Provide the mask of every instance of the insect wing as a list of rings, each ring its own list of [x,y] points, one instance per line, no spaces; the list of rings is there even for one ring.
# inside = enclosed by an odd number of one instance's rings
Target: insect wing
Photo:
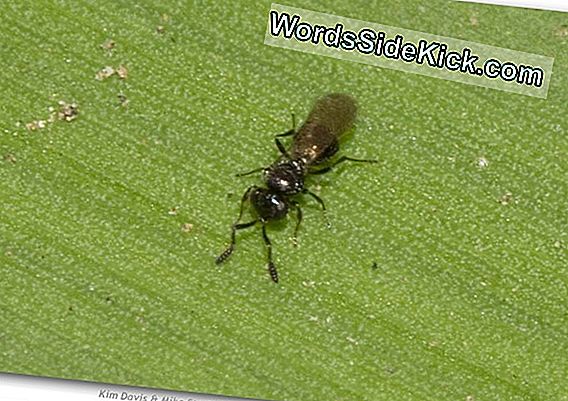
[[[296,135],[290,152],[292,158],[302,158],[307,164],[316,165],[328,159],[338,151],[339,147],[338,138],[351,127],[355,119],[357,107],[354,99],[348,95],[342,94],[330,94],[318,100],[315,104],[306,121],[301,127]]]

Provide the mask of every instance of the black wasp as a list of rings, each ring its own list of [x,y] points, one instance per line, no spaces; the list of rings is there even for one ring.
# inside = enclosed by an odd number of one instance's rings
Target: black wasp
[[[353,124],[356,116],[357,106],[355,100],[350,96],[343,94],[329,94],[319,99],[315,104],[307,119],[299,130],[292,129],[275,137],[275,142],[282,155],[275,163],[265,168],[260,168],[236,176],[243,176],[262,171],[266,187],[251,186],[245,192],[241,200],[240,213],[232,228],[230,245],[216,260],[217,264],[223,263],[234,251],[236,240],[236,231],[254,226],[259,221],[262,225],[262,236],[267,249],[268,270],[273,281],[278,283],[278,274],[272,259],[272,245],[266,233],[266,225],[268,221],[281,219],[286,216],[291,207],[297,212],[297,220],[293,238],[295,245],[298,230],[302,219],[302,211],[299,204],[292,196],[299,194],[307,194],[314,198],[325,213],[325,205],[322,199],[305,187],[305,179],[308,174],[321,174],[329,172],[333,167],[345,161],[373,163],[377,160],[364,160],[343,156],[327,166],[315,168],[328,160],[339,151],[339,139]],[[251,203],[258,217],[250,222],[240,223],[246,201]],[[288,151],[278,138],[293,135],[293,143]]]

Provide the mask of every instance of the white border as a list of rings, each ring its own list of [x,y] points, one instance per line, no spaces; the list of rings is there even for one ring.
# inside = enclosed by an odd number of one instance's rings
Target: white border
[[[456,0],[463,2],[480,3],[507,6],[521,7],[538,9],[560,11],[568,12],[568,0]]]
[[[51,401],[87,401],[102,400],[98,396],[100,389],[107,388],[117,392],[125,391],[135,393],[151,395],[156,394],[160,396],[165,395],[177,397],[179,401],[186,401],[190,400],[199,401],[247,401],[243,399],[220,396],[160,390],[76,381],[0,373],[0,398],[4,401],[30,401],[34,400]],[[456,0],[462,2],[479,3],[560,11],[568,12],[568,0]]]
[[[224,396],[193,393],[138,387],[79,381],[0,373],[0,400],[5,401],[95,401],[112,400],[113,398],[105,397],[104,394],[117,393],[118,397],[113,399],[119,401],[226,401],[263,401],[257,400],[228,397]],[[123,393],[131,396],[122,397]]]

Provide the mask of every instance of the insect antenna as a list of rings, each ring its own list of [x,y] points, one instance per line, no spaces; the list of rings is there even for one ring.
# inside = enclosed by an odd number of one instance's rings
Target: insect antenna
[[[267,249],[268,269],[270,275],[273,282],[278,283],[278,274],[275,266],[272,259],[272,245],[266,233],[266,222],[262,220],[262,235]]]
[[[216,264],[218,265],[224,262],[233,252],[235,247],[236,241],[236,231],[238,230],[245,229],[251,227],[256,224],[258,220],[254,220],[247,223],[235,224],[232,226],[231,241],[229,247],[225,249],[225,251],[216,258]]]
[[[258,221],[256,220],[247,223],[243,223],[239,224],[239,222],[242,217],[245,202],[249,199],[249,195],[251,191],[258,187],[252,186],[246,190],[241,199],[240,210],[238,217],[235,222],[232,226],[231,237],[231,242],[228,248],[220,255],[216,259],[216,264],[220,264],[224,262],[233,252],[235,247],[236,241],[236,231],[250,227],[254,225]]]

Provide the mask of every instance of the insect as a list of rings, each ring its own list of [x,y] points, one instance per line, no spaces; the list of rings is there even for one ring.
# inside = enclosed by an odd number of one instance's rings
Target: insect
[[[296,132],[294,128],[274,138],[281,155],[274,163],[267,167],[258,168],[243,174],[236,174],[240,177],[262,171],[266,187],[250,186],[242,196],[239,215],[231,229],[231,243],[216,259],[216,264],[221,264],[233,253],[236,243],[236,232],[261,223],[263,240],[267,250],[267,268],[273,282],[278,283],[278,273],[272,257],[272,245],[266,231],[267,222],[284,218],[292,208],[296,210],[296,223],[293,240],[295,246],[297,242],[297,235],[302,219],[302,209],[294,196],[300,194],[310,195],[320,206],[325,215],[326,208],[322,199],[305,187],[305,179],[308,175],[325,174],[339,164],[346,161],[369,163],[376,163],[376,160],[359,159],[343,156],[333,162],[327,163],[339,150],[339,139],[353,124],[356,117],[357,107],[355,100],[349,95],[333,93],[325,96],[317,100],[306,120]],[[257,217],[250,222],[240,223],[247,200],[252,206]],[[289,151],[282,143],[279,138],[294,135]]]

